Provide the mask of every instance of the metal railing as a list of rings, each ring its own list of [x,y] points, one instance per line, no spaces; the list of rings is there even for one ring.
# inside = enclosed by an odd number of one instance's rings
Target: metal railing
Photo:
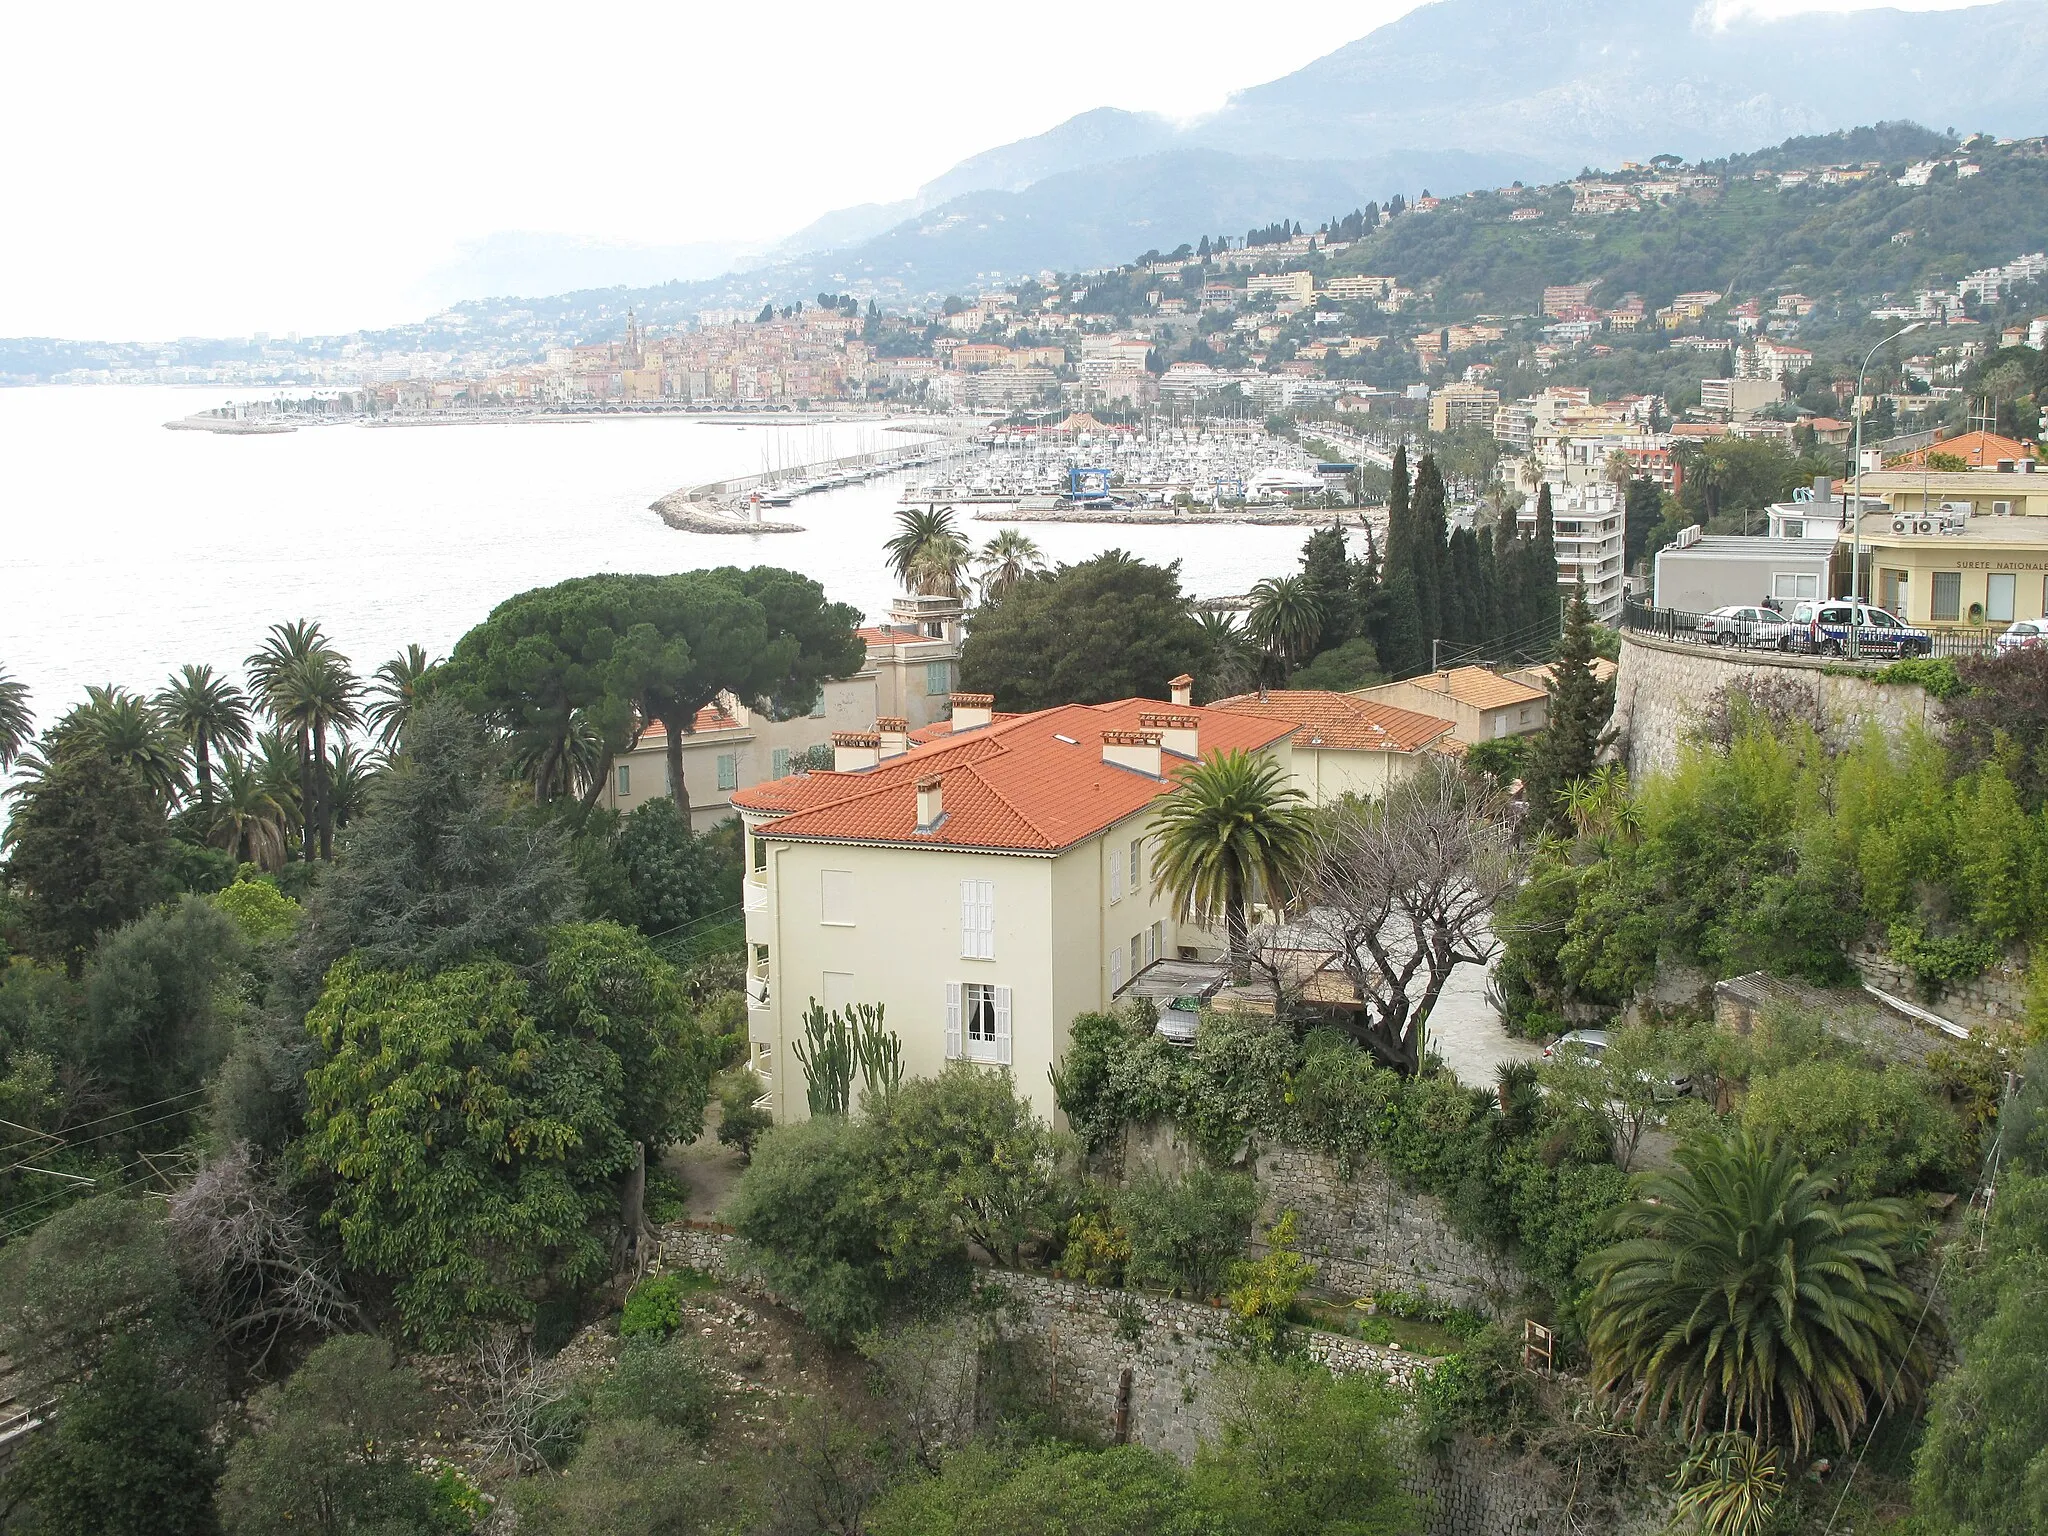
[[[1783,621],[1787,629],[1781,634],[1760,625],[1761,634],[1728,640],[1726,631],[1701,633],[1699,625],[1707,615],[1645,604],[1631,599],[1625,601],[1619,627],[1629,632],[1672,641],[1809,654],[1837,655],[1833,647],[1825,642],[1816,647],[1805,626]],[[1907,627],[1914,640],[1906,655],[1962,658],[1992,655],[1999,628],[1985,626]],[[1862,637],[1863,659],[1877,666],[1898,658],[1902,651],[1886,637],[1887,631],[1872,629]]]

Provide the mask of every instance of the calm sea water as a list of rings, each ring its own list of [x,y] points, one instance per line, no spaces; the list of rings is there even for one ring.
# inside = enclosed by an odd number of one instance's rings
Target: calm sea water
[[[255,438],[163,430],[164,421],[221,403],[221,390],[92,387],[0,390],[0,668],[30,685],[38,715],[46,721],[102,681],[153,690],[177,664],[204,661],[236,671],[273,621],[316,618],[365,673],[412,641],[439,655],[507,595],[572,576],[605,571],[670,572],[723,564],[792,566],[821,581],[831,596],[880,618],[893,588],[880,559],[901,484],[888,479],[807,498],[772,516],[805,525],[805,533],[732,537],[680,533],[663,525],[648,504],[676,487],[903,440],[869,425],[761,427],[666,419],[407,428],[329,427]],[[1237,592],[1292,565],[1305,533],[1300,528],[1165,528],[1034,525],[1027,530],[1052,559],[1075,560],[1117,546],[1154,560],[1181,560],[1184,586],[1198,595]],[[969,524],[977,543],[996,530],[988,523]]]

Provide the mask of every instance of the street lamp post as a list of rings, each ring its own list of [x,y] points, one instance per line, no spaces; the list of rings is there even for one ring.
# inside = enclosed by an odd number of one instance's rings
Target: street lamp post
[[[1863,466],[1862,430],[1865,413],[1863,406],[1863,385],[1868,366],[1876,351],[1905,335],[1923,327],[1926,321],[1915,321],[1877,343],[1867,352],[1859,371],[1853,403],[1855,411],[1854,460],[1850,503],[1846,509],[1852,528],[1852,560],[1848,654],[1852,659],[1860,656],[1860,610],[1858,605],[1861,601],[1860,530],[1861,507],[1860,480]]]

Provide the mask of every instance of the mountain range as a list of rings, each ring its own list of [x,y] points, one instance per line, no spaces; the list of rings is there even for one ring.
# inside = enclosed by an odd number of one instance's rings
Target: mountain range
[[[1127,259],[1137,251],[1285,217],[1313,222],[1358,202],[1426,189],[1442,195],[1514,181],[1541,182],[1662,152],[1703,159],[1888,118],[2010,136],[2048,130],[2048,0],[2010,0],[1945,12],[1878,10],[1716,20],[1693,0],[1435,0],[1280,79],[1236,93],[1220,111],[1188,123],[1106,107],[1079,114],[1047,132],[971,156],[903,201],[838,210],[778,244],[758,268],[700,287],[736,300],[803,296],[821,286],[874,284],[907,296],[940,292],[1050,267],[1069,269]]]

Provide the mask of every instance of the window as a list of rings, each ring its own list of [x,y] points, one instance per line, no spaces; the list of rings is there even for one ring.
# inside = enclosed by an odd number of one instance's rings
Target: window
[[[735,790],[738,786],[737,754],[720,754],[716,760],[717,788],[724,791]]]
[[[1148,962],[1165,958],[1164,928],[1163,920],[1154,922],[1148,932],[1147,957]]]
[[[831,1011],[839,1011],[850,1007],[855,1001],[855,978],[851,973],[833,972],[828,971],[823,973],[824,1006]]]
[[[1961,597],[1961,573],[1952,571],[1948,572],[1936,571],[1931,576],[1930,619],[1934,621],[1955,621],[1960,617]]]
[[[1128,881],[1131,894],[1135,897],[1140,895],[1141,844],[1143,838],[1133,838],[1129,846],[1128,869]]]
[[[1519,712],[1518,724],[1522,726],[1528,725],[1530,720],[1530,712],[1528,708],[1521,708]]]
[[[855,918],[853,877],[850,871],[829,869],[821,871],[821,922],[828,925],[854,926]]]
[[[1124,852],[1121,847],[1111,849],[1109,881],[1109,898],[1112,903],[1121,902],[1124,892]]]
[[[822,687],[809,713],[809,717],[813,719],[824,719],[828,711],[824,692]]]
[[[619,798],[627,798],[630,794],[630,766],[625,764],[619,764],[616,770],[617,782],[616,793]]]
[[[756,870],[765,870],[767,863],[767,844],[756,834],[751,834],[752,846],[752,867]]]
[[[1887,610],[1903,615],[1908,611],[1909,572],[1890,569],[1881,570],[1880,581],[1880,592],[1882,604]]]
[[[2015,617],[2016,577],[2013,573],[1990,573],[1987,577],[1986,604],[1986,619],[1993,622],[2009,622]]]
[[[1806,535],[1806,527],[1804,519],[1787,519],[1783,525],[1783,537],[1790,539],[1804,539]]]
[[[1142,968],[1141,955],[1142,940],[1141,935],[1133,934],[1129,940],[1130,960],[1130,974],[1134,980]]]
[[[1505,712],[1497,713],[1494,720],[1494,738],[1504,738],[1508,733],[1508,721]]]
[[[1110,989],[1113,995],[1122,989],[1124,982],[1124,955],[1121,946],[1112,945],[1109,954],[1109,973]]]
[[[963,1059],[1008,1065],[1012,1060],[1012,988],[980,983],[947,982],[946,987],[946,1053],[949,1060]]]
[[[771,754],[771,778],[779,779],[788,775],[790,766],[791,753],[789,748],[773,748]]]
[[[926,663],[926,696],[944,695],[950,693],[950,661],[939,660]]]
[[[994,959],[994,906],[993,881],[966,879],[960,882],[962,949],[963,958]]]
[[[1814,599],[1818,597],[1818,574],[1777,572],[1772,575],[1772,595],[1781,600],[1787,601],[1805,599]]]

